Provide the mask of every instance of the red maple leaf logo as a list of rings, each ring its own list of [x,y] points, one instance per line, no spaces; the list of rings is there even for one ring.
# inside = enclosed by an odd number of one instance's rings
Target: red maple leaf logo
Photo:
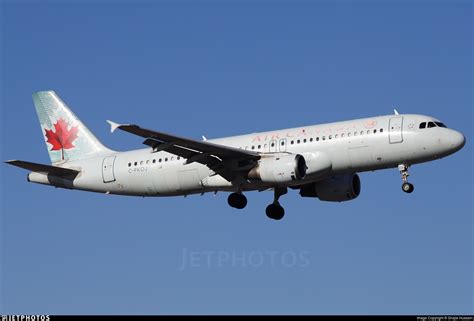
[[[68,129],[68,123],[61,118],[54,124],[55,131],[51,130],[45,129],[45,133],[47,138],[47,142],[52,145],[51,151],[56,150],[62,150],[62,159],[64,159],[64,149],[70,149],[76,147],[71,143],[77,138],[78,126],[72,127]]]

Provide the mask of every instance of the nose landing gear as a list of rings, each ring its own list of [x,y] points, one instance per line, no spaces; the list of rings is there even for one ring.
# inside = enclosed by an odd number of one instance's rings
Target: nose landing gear
[[[399,167],[398,168],[402,177],[403,182],[402,186],[402,190],[406,193],[412,193],[414,190],[414,185],[408,182],[408,178],[409,174],[408,171],[409,165],[405,164],[401,164],[397,166]]]
[[[274,191],[274,199],[273,203],[267,206],[266,210],[266,214],[268,218],[276,220],[279,220],[283,218],[285,213],[284,209],[280,204],[278,200],[279,200],[280,196],[285,195],[288,191],[286,187],[282,188],[275,188]]]

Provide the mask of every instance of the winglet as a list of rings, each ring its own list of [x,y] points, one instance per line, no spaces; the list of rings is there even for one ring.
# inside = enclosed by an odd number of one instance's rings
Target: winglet
[[[395,115],[399,115],[399,111],[398,113],[397,109],[394,109],[394,113]]]
[[[122,125],[109,120],[106,121],[110,124],[111,128],[110,130],[112,134],[118,127],[119,127]]]
[[[207,139],[203,134],[202,137],[203,141],[207,141]]]

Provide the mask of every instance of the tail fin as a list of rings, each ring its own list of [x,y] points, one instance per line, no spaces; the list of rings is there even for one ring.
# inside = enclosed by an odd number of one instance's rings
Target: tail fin
[[[88,129],[56,94],[54,91],[42,91],[33,94],[33,99],[49,154],[52,164],[62,163],[70,160],[74,160],[89,157],[102,152],[112,152],[102,144]]]

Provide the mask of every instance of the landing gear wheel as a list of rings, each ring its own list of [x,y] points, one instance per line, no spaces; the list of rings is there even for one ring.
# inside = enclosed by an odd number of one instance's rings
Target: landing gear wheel
[[[268,218],[276,220],[279,220],[283,218],[285,213],[284,209],[281,205],[277,204],[270,204],[266,209],[266,214]]]
[[[414,190],[414,185],[410,183],[406,182],[402,184],[402,190],[406,193],[412,193]]]
[[[228,204],[232,207],[238,209],[242,209],[246,207],[247,203],[247,199],[243,194],[239,193],[231,193],[228,198]]]
[[[406,193],[411,193],[414,191],[414,187],[413,184],[409,183],[408,180],[409,173],[408,172],[409,165],[405,164],[401,164],[397,166],[402,177],[403,184],[402,185],[402,190]]]
[[[286,187],[275,187],[274,190],[274,199],[273,203],[266,207],[266,213],[267,217],[276,220],[281,220],[284,216],[285,212],[283,207],[281,206],[279,202],[279,198],[283,195],[287,194],[288,190]]]

